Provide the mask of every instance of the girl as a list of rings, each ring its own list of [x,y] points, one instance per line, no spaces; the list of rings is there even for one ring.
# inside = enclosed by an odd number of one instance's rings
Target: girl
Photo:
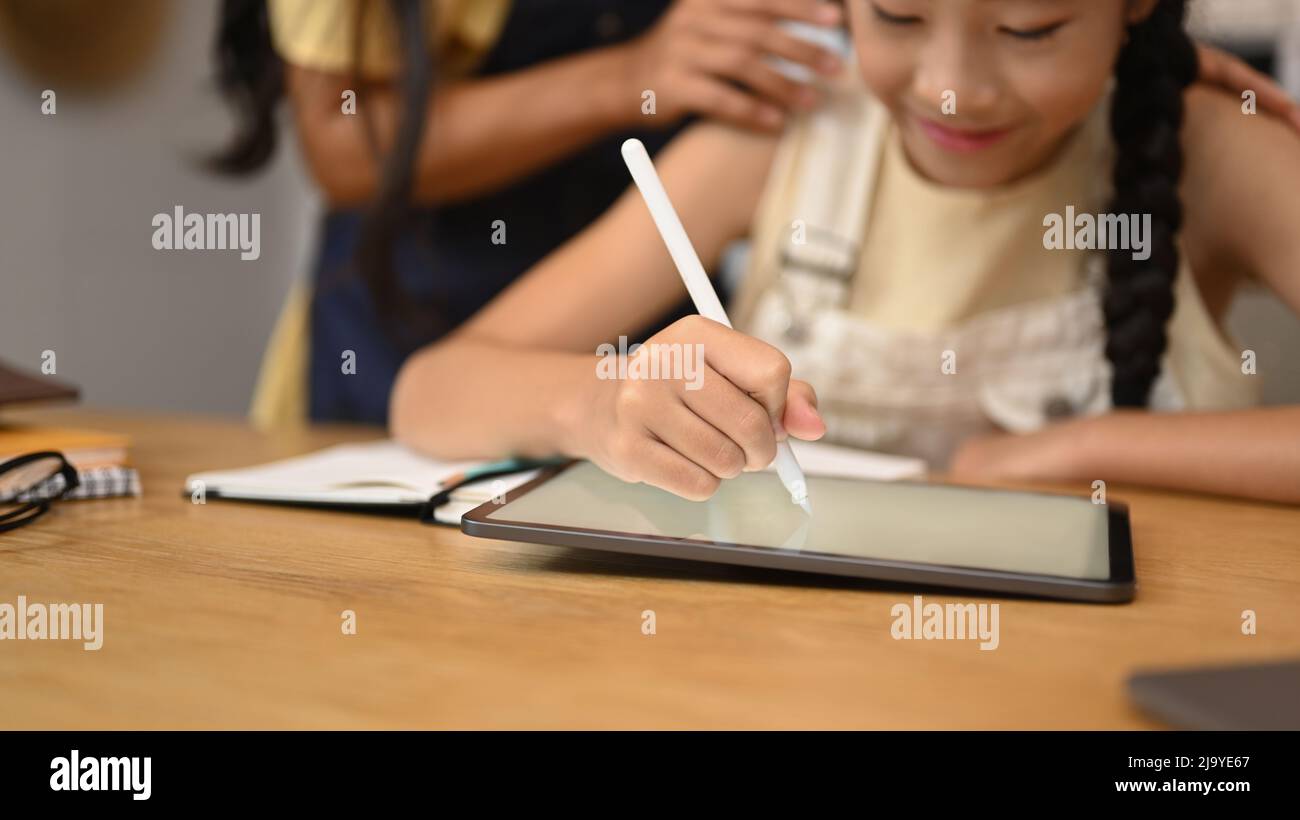
[[[1300,233],[1293,215],[1300,184],[1300,144],[1277,120],[1244,114],[1238,98],[1190,87],[1197,59],[1183,28],[1184,0],[853,0],[848,4],[860,80],[835,89],[828,106],[795,122],[779,140],[710,123],[693,127],[660,155],[660,173],[706,265],[716,262],[731,239],[751,233],[753,256],[734,309],[735,332],[695,316],[675,322],[648,342],[702,345],[707,363],[702,389],[688,391],[685,380],[599,380],[591,353],[598,345],[648,320],[681,296],[681,286],[644,207],[631,191],[589,229],[546,259],[449,338],[422,350],[404,364],[392,396],[392,433],[413,446],[441,456],[558,452],[588,458],[615,475],[701,500],[725,478],[770,463],[777,439],[787,434],[921,454],[960,477],[1104,479],[1300,502],[1300,407],[1256,409],[1252,355],[1224,338],[1219,323],[1237,285],[1250,276],[1300,313]],[[1060,242],[1067,214],[1072,242]]]

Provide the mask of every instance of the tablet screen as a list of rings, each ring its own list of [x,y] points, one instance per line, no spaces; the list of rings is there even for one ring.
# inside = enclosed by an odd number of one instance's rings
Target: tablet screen
[[[1105,581],[1110,575],[1107,506],[1082,498],[911,483],[867,482],[840,478],[808,477],[808,490],[814,513],[810,517],[790,502],[790,496],[773,473],[747,473],[725,482],[709,502],[691,502],[646,485],[624,483],[583,461],[486,514],[486,519],[664,537],[861,558],[964,567]]]

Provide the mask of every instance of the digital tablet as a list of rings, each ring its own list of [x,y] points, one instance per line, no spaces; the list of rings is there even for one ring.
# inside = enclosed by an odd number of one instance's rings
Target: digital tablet
[[[908,482],[881,482],[809,476],[810,517],[794,504],[774,473],[746,473],[726,481],[708,502],[692,502],[647,485],[622,482],[586,461],[547,471],[534,480],[464,515],[461,529],[471,536],[896,582],[1100,602],[1121,602],[1133,599],[1135,582],[1128,512],[1122,503],[1097,504],[1081,497]]]

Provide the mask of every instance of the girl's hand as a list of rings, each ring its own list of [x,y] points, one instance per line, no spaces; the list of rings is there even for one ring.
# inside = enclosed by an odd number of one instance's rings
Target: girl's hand
[[[777,442],[788,434],[804,440],[818,439],[825,431],[811,386],[790,379],[790,362],[777,348],[700,316],[685,317],[651,338],[635,355],[627,357],[628,378],[600,378],[593,372],[593,393],[583,397],[585,409],[577,413],[576,452],[622,480],[649,484],[692,500],[705,500],[717,490],[721,480],[766,467],[774,459]],[[637,373],[638,359],[657,356],[661,366],[658,379]],[[677,372],[670,366],[678,361],[686,365]]]
[[[1033,433],[1021,434],[996,433],[968,439],[959,447],[948,468],[948,476],[960,480],[982,480],[995,479],[1018,480],[1054,480],[1081,478],[1084,470],[1082,457],[1087,449],[1082,430],[1083,419],[1049,425]]]
[[[1199,81],[1226,90],[1239,97],[1246,90],[1254,90],[1259,110],[1278,116],[1287,120],[1296,131],[1300,131],[1300,107],[1275,80],[1255,69],[1237,57],[1214,47],[1198,43],[1197,48],[1200,71]]]
[[[771,131],[781,128],[786,110],[813,108],[819,101],[814,89],[790,79],[768,63],[768,56],[781,57],[827,76],[838,72],[841,62],[836,55],[789,33],[778,24],[784,19],[824,26],[839,25],[844,14],[839,6],[825,0],[677,0],[649,32],[625,46],[629,72],[638,94],[647,89],[655,93],[656,112],[670,123],[689,113],[711,116],[743,127]]]

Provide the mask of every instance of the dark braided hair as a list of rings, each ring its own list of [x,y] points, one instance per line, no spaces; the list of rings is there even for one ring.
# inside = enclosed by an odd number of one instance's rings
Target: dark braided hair
[[[436,296],[430,305],[418,306],[403,298],[397,273],[396,250],[399,238],[411,224],[415,165],[421,144],[434,79],[433,64],[435,57],[426,39],[430,26],[431,6],[423,0],[387,0],[387,6],[399,34],[398,44],[401,67],[398,83],[401,102],[401,113],[394,139],[380,170],[377,192],[363,217],[356,253],[357,266],[391,341],[401,348],[412,348],[433,329],[445,329],[445,307]],[[372,123],[367,120],[368,136],[373,145],[375,140]]]
[[[1107,331],[1106,356],[1113,368],[1112,403],[1115,407],[1145,407],[1167,345],[1166,324],[1174,309],[1174,282],[1180,263],[1176,241],[1183,217],[1178,187],[1183,167],[1180,133],[1184,115],[1183,93],[1196,78],[1198,67],[1194,45],[1183,28],[1187,0],[1160,0],[1147,20],[1128,28],[1128,39],[1118,57],[1110,127],[1117,151],[1113,172],[1114,196],[1109,208],[1110,214],[1151,214],[1150,258],[1135,261],[1130,250],[1111,249],[1108,254],[1108,271],[1104,310]]]

